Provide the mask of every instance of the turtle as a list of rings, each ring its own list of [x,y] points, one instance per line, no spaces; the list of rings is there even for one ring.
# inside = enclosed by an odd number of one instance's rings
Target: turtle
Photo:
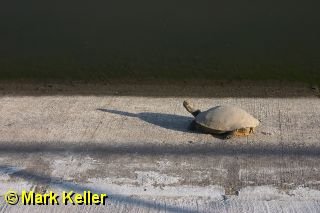
[[[247,136],[254,132],[254,130],[260,123],[260,121],[241,108],[231,105],[226,105],[216,106],[207,110],[202,112],[198,109],[194,109],[189,102],[185,101],[183,103],[184,108],[195,117],[190,126],[190,130],[197,130],[206,133],[214,135],[221,135],[225,139],[229,139],[235,136]]]

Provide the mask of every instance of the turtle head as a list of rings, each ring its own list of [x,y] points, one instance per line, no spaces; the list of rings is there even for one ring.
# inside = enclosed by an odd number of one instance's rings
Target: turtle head
[[[189,105],[190,107],[190,103],[186,100],[183,101],[183,105],[186,109]]]
[[[183,103],[184,108],[190,113],[191,113],[195,110],[193,108],[188,101],[184,100]]]
[[[196,109],[195,109],[190,105],[188,101],[185,100],[183,103],[184,108],[195,117],[196,116],[200,113],[200,110]]]

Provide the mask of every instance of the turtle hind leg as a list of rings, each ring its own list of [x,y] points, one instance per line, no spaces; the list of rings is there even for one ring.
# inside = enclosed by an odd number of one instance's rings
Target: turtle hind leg
[[[198,109],[194,109],[186,100],[185,102],[184,100],[183,105],[187,111],[193,115],[195,118],[201,111]]]
[[[252,132],[253,134],[253,128],[241,128],[236,130],[235,131],[235,136],[241,136],[239,137],[243,136],[247,136],[251,134]]]
[[[230,139],[236,136],[240,137],[243,136],[247,136],[251,133],[253,132],[253,128],[240,128],[242,129],[237,129],[233,131],[228,132],[224,134],[224,139]]]

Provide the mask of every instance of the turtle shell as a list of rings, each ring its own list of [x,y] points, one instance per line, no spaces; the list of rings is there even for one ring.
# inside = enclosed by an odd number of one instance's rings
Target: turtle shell
[[[258,126],[260,122],[258,120],[241,108],[229,105],[225,105],[221,106],[217,106],[212,108],[197,115],[195,119],[196,123],[208,128],[215,130],[224,131],[232,131],[237,129],[250,127],[254,127]]]

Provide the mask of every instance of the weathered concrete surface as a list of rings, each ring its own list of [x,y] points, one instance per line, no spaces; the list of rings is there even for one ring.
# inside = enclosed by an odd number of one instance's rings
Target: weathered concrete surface
[[[69,96],[73,95],[92,96],[130,96],[153,97],[193,97],[206,98],[245,97],[284,98],[290,98],[313,97],[319,94],[316,84],[310,85],[304,83],[283,81],[271,81],[227,80],[201,80],[193,79],[181,81],[171,80],[146,80],[140,81],[134,80],[115,80],[108,80],[93,82],[89,82],[85,83],[80,81],[50,81],[46,82],[25,80],[15,81],[0,81],[0,95],[19,96],[35,96],[56,95]],[[310,89],[314,90],[312,93]]]
[[[145,212],[151,211],[168,212],[294,212],[320,212],[320,179],[319,175],[320,165],[320,99],[316,97],[298,98],[188,98],[196,105],[203,109],[222,104],[233,104],[241,106],[263,122],[254,135],[225,141],[208,135],[188,131],[188,126],[192,118],[181,105],[184,98],[171,98],[98,96],[2,96],[0,100],[0,195],[11,189],[19,191],[33,189],[40,192],[51,190],[58,192],[64,190],[83,191],[88,190],[107,193],[110,197],[106,206],[59,206],[43,208],[1,205],[1,210],[10,212],[23,211],[31,212],[48,210],[55,211],[65,210],[71,212],[84,211]]]

